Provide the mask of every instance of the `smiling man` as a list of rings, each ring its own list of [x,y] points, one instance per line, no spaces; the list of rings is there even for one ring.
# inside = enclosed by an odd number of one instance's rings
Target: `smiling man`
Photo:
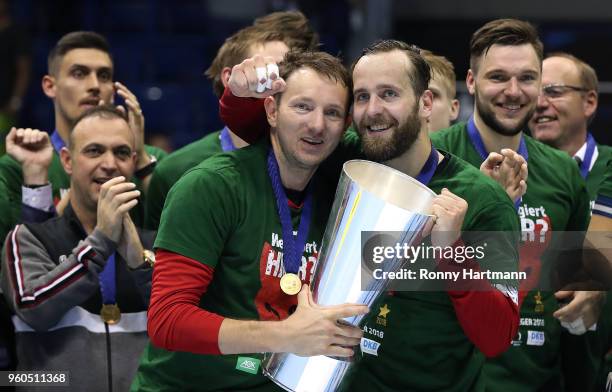
[[[553,53],[543,60],[542,83],[541,93],[538,99],[536,110],[529,124],[534,137],[538,140],[560,150],[564,151],[578,162],[582,176],[586,181],[587,188],[592,205],[605,176],[607,163],[612,159],[612,148],[596,143],[588,128],[597,110],[598,98],[598,80],[595,70],[585,62],[568,53]]]
[[[70,177],[71,198],[62,216],[40,223],[17,225],[7,237],[2,254],[2,265],[0,269],[0,287],[13,313],[12,319],[16,334],[18,371],[70,371],[70,389],[100,391],[127,390],[136,370],[139,356],[147,341],[146,326],[146,312],[152,269],[145,263],[143,243],[151,247],[151,235],[140,238],[128,212],[136,206],[139,193],[135,184],[125,180],[132,177],[136,163],[134,136],[123,113],[113,108],[99,106],[88,110],[76,119],[67,147],[61,149],[61,163]]]
[[[256,19],[252,26],[245,27],[226,39],[206,72],[206,76],[212,81],[214,94],[221,97],[231,71],[231,67],[256,54],[273,57],[279,63],[288,50],[315,50],[319,43],[317,34],[313,31],[307,18],[300,12],[289,11],[272,13]],[[174,152],[156,167],[151,180],[147,200],[145,226],[154,230],[158,228],[163,207],[168,193],[171,188],[185,172],[194,167],[207,158],[218,153],[244,147],[246,143],[235,135],[228,126],[223,129],[209,134],[200,139]]]
[[[13,147],[0,160],[0,196],[11,208],[0,216],[0,238],[4,239],[6,233],[20,220],[22,201],[34,208],[49,212],[65,194],[69,186],[69,178],[63,169],[60,160],[60,151],[67,141],[77,118],[88,109],[103,103],[112,105],[114,93],[124,99],[130,127],[136,138],[135,150],[137,154],[136,176],[148,181],[153,168],[152,155],[158,160],[165,155],[162,151],[144,144],[144,118],[137,99],[132,92],[119,82],[113,82],[113,64],[108,43],[104,37],[94,32],[79,31],[67,34],[61,38],[50,52],[48,58],[48,74],[42,78],[42,90],[53,102],[54,107],[55,129],[51,137],[53,148],[52,161],[45,167],[39,166],[38,171],[24,170],[22,161],[16,159],[23,151],[29,149],[34,151],[41,146],[22,145],[14,133],[8,136],[14,138],[6,142]],[[139,205],[131,212],[137,224],[141,224],[144,219],[144,206]],[[43,202],[31,203],[36,199]]]
[[[265,109],[271,130],[270,137],[248,147],[211,157],[185,174],[170,191],[162,216],[156,244],[157,260],[154,273],[148,329],[152,342],[145,351],[132,391],[207,390],[280,390],[271,380],[263,376],[259,367],[263,352],[292,352],[303,356],[316,355],[351,356],[362,334],[358,328],[336,324],[337,319],[368,312],[364,305],[316,306],[308,287],[319,253],[333,191],[314,177],[318,167],[336,147],[344,131],[348,112],[351,84],[349,74],[337,58],[321,52],[288,52],[280,66],[280,76],[287,81],[287,90],[265,100]]]
[[[432,94],[427,88],[430,77],[430,68],[417,48],[400,41],[386,40],[377,42],[365,49],[353,66],[354,97],[353,108],[353,122],[356,127],[348,130],[337,150],[321,167],[322,174],[327,174],[332,184],[337,182],[339,170],[347,159],[366,158],[381,162],[415,178],[438,194],[433,203],[433,212],[436,216],[431,242],[436,246],[459,245],[461,231],[485,230],[510,232],[509,237],[493,239],[489,244],[491,252],[482,266],[502,271],[514,271],[517,267],[518,255],[511,235],[518,232],[518,221],[510,199],[498,185],[462,160],[444,151],[433,148],[429,138],[427,122],[432,112]],[[515,282],[479,282],[471,287],[473,291],[455,290],[451,287],[437,292],[398,292],[383,297],[365,321],[362,355],[343,385],[341,390],[356,391],[421,390],[483,390],[482,368],[485,356],[494,356],[505,350],[518,327],[518,312]],[[221,114],[240,136],[250,141],[266,128],[257,122],[259,108],[256,100],[235,97],[262,97],[240,75],[254,72],[249,60],[234,68],[229,84],[231,91],[226,90],[221,101]],[[435,369],[442,360],[445,364],[445,377],[440,377]],[[251,128],[241,127],[246,118],[254,122]],[[273,90],[282,86],[282,81],[274,81]],[[426,359],[421,355],[425,349],[432,353]],[[517,161],[517,179],[522,165]],[[374,352],[367,347],[377,347]]]
[[[499,19],[486,24],[473,34],[470,44],[470,68],[466,79],[468,90],[475,100],[474,114],[467,124],[462,123],[432,135],[434,144],[450,151],[478,167],[489,153],[505,148],[516,150],[528,161],[529,173],[526,192],[517,205],[524,242],[521,251],[521,270],[539,271],[559,267],[551,257],[546,258],[544,252],[551,245],[549,231],[586,231],[589,220],[588,197],[584,183],[574,162],[565,154],[540,143],[522,133],[535,110],[540,89],[542,46],[534,27],[526,22],[513,19]],[[553,292],[536,290],[522,293],[521,325],[510,349],[498,358],[488,360],[485,369],[488,391],[533,391],[545,388],[560,389],[561,371],[561,326],[558,320],[571,322],[581,315],[566,312],[585,300],[579,296],[569,297],[571,307],[558,310],[560,305]],[[558,292],[559,299],[566,297],[568,292]],[[583,245],[581,241],[575,241],[577,246]],[[522,286],[523,290],[535,287]]]

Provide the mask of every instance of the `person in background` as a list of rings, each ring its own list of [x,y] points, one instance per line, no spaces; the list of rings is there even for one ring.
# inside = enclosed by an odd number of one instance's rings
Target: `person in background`
[[[138,232],[128,212],[137,205],[140,192],[131,180],[136,166],[137,158],[135,137],[123,112],[109,106],[94,106],[76,119],[65,147],[60,151],[62,164],[70,179],[71,198],[61,216],[39,223],[25,223],[17,226],[9,233],[4,244],[0,274],[0,290],[10,307],[16,336],[17,369],[24,371],[69,371],[69,389],[93,391],[127,390],[136,370],[140,354],[148,340],[146,331],[147,307],[150,290],[152,253],[153,233]],[[51,157],[53,150],[48,134],[41,132],[31,138],[41,138],[40,143],[46,145],[43,153]]]
[[[453,64],[447,58],[433,53],[427,50],[422,50],[421,54],[428,63],[431,69],[431,78],[428,89],[433,93],[433,105],[432,114],[429,123],[430,133],[449,127],[458,118],[460,107],[460,103],[456,96],[456,77]]]
[[[205,73],[212,83],[214,92],[219,98],[222,94],[233,66],[254,55],[270,56],[279,62],[288,50],[315,50],[319,43],[317,35],[310,26],[306,17],[301,12],[276,12],[256,19],[253,24],[240,30],[226,40],[217,53],[212,63]],[[159,165],[152,177],[147,200],[145,227],[156,230],[159,225],[161,215],[168,192],[184,173],[212,155],[222,152],[244,147],[247,143],[234,134],[227,126],[223,129],[209,134],[198,140],[174,152]]]
[[[17,122],[19,113],[23,106],[23,100],[29,84],[31,65],[31,60],[29,40],[27,34],[14,23],[10,11],[10,0],[0,0],[0,56],[1,60],[0,65],[0,157],[5,153],[4,139],[9,130]]]
[[[559,249],[560,245],[580,248],[583,242],[582,237],[561,241],[561,232],[586,232],[590,215],[586,187],[575,163],[565,154],[543,144],[523,133],[536,109],[541,82],[543,47],[536,30],[530,23],[515,19],[498,19],[485,24],[472,35],[470,46],[470,67],[466,79],[468,90],[474,97],[474,113],[467,123],[461,123],[431,135],[434,145],[447,149],[478,168],[489,153],[506,148],[518,151],[527,162],[529,169],[526,192],[517,203],[517,212],[520,218],[523,241],[520,251],[520,270],[530,272],[531,278],[522,282],[520,297],[521,324],[510,348],[500,356],[487,360],[484,370],[487,391],[534,391],[550,388],[558,391],[561,387],[561,322],[570,322],[582,316],[579,312],[587,308],[575,305],[581,302],[598,303],[596,299],[574,295],[567,306],[574,311],[556,319],[557,311],[561,305],[553,290],[544,290],[539,283],[547,281],[549,270],[559,271],[562,266],[548,249]]]
[[[550,54],[543,60],[542,71],[542,85],[535,112],[529,123],[533,137],[554,148],[564,151],[577,162],[581,175],[585,180],[591,208],[594,209],[600,189],[612,186],[604,183],[612,180],[608,175],[612,159],[612,148],[597,143],[588,129],[596,113],[598,102],[598,80],[596,72],[591,66],[582,60],[568,53],[557,52]],[[567,391],[592,390],[603,390],[604,380],[597,377],[605,354],[611,346],[609,337],[612,326],[612,298],[607,298],[603,310],[601,306],[589,306],[589,302],[576,303],[574,307],[583,306],[582,327],[562,331],[562,348],[565,353],[563,365],[565,385]],[[561,293],[564,297],[574,295],[601,297],[606,293],[597,291],[577,293],[573,291],[565,291]],[[602,234],[589,234],[588,240],[597,248]],[[604,219],[605,215],[594,212],[590,227],[597,224],[597,220]],[[572,311],[572,307],[568,306],[555,313],[560,317]],[[603,242],[599,247],[604,248]]]
[[[25,174],[22,167],[23,163],[18,160],[26,147],[20,144],[27,139],[17,138],[17,128],[7,136],[7,147],[11,146],[6,155],[0,158],[0,203],[10,206],[0,217],[0,238],[4,239],[7,233],[14,225],[22,220],[22,203],[46,213],[49,218],[55,214],[54,205],[58,204],[63,197],[67,197],[69,186],[69,177],[61,166],[59,153],[69,138],[69,133],[78,117],[88,109],[101,104],[113,104],[115,94],[125,102],[125,106],[119,106],[127,114],[132,131],[136,137],[137,166],[135,172],[143,200],[148,183],[157,160],[161,160],[165,154],[160,150],[144,145],[144,118],[137,99],[123,84],[113,81],[113,64],[108,43],[104,37],[94,32],[80,31],[64,35],[49,53],[48,60],[48,74],[42,78],[42,91],[52,100],[54,107],[55,130],[51,135],[51,142],[54,151],[48,170],[38,170]],[[140,204],[130,212],[136,224],[141,226],[144,219],[144,206]],[[26,148],[35,153],[40,144],[32,144]],[[67,204],[65,198],[62,206]]]

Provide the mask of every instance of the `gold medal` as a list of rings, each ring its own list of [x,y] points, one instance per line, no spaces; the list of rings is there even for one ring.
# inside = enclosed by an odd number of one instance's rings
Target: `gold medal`
[[[280,285],[281,289],[285,294],[290,295],[294,295],[300,292],[302,286],[302,282],[296,274],[291,273],[287,273],[283,275],[280,281]]]
[[[121,313],[119,308],[117,304],[103,304],[100,313],[102,320],[106,323],[110,325],[117,324],[121,317]]]

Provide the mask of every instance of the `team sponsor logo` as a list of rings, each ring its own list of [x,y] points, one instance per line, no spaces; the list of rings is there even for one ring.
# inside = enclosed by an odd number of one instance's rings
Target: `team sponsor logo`
[[[545,335],[544,331],[532,331],[531,330],[527,331],[528,335],[527,336],[527,340],[526,344],[528,345],[537,346],[543,346],[545,342]]]
[[[253,374],[257,374],[261,362],[259,359],[247,357],[238,357],[236,367],[236,369],[242,371]]]
[[[363,339],[362,337],[360,346],[361,346],[362,353],[370,354],[371,355],[378,356],[378,350],[380,346],[380,343],[370,339],[364,338]]]

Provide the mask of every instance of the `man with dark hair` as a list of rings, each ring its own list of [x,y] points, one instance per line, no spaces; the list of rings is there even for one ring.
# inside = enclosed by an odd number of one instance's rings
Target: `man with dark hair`
[[[318,44],[318,37],[311,28],[306,17],[301,12],[277,12],[256,19],[253,26],[249,26],[237,32],[226,40],[219,50],[211,65],[206,71],[206,76],[212,81],[215,94],[221,97],[232,67],[245,59],[257,54],[273,57],[278,63],[288,50],[314,50]],[[217,153],[243,147],[248,144],[232,133],[227,126],[221,130],[214,132],[174,152],[171,156],[160,163],[152,177],[147,198],[147,213],[144,225],[150,229],[157,229],[168,192],[183,174],[207,158]]]
[[[429,123],[429,132],[435,132],[442,129],[448,128],[458,117],[460,108],[460,103],[456,96],[456,76],[453,64],[446,58],[426,50],[421,50],[421,54],[431,68],[431,77],[428,88],[433,93],[433,103],[432,114]]]
[[[564,151],[578,162],[581,176],[585,179],[591,205],[594,209],[600,189],[606,188],[606,172],[610,170],[612,159],[612,148],[597,143],[587,129],[596,113],[598,101],[598,80],[596,72],[590,65],[570,54],[560,52],[548,55],[543,61],[542,74],[542,86],[535,113],[529,123],[534,138],[557,149]],[[581,305],[590,303],[574,301],[574,306],[565,306],[553,315],[558,318],[564,318],[569,315],[573,319],[580,319],[576,327],[570,328],[562,334],[562,347],[565,353],[563,362],[566,390],[602,390],[603,386],[601,380],[596,380],[596,376],[604,356],[610,347],[609,338],[612,306],[608,297],[603,313],[601,306],[589,306],[586,311],[580,310]],[[564,291],[563,296],[572,295],[586,297],[603,298],[604,293],[596,291]],[[599,208],[594,210],[591,225],[597,225],[597,220],[604,219]],[[590,236],[589,241],[597,241],[597,238]]]
[[[29,144],[29,139],[17,137],[17,132],[11,132],[7,138],[7,145],[11,146],[6,155],[0,159],[0,199],[4,199],[11,208],[0,216],[0,238],[4,239],[9,229],[21,220],[22,202],[36,209],[48,212],[48,216],[53,216],[54,210],[53,203],[57,204],[69,187],[69,178],[62,168],[59,157],[60,151],[65,144],[76,119],[87,109],[102,104],[113,104],[113,94],[118,94],[125,102],[125,108],[119,109],[127,112],[130,127],[136,136],[135,150],[137,154],[136,176],[143,181],[141,188],[145,189],[156,160],[162,158],[164,153],[157,149],[144,145],[144,118],[136,97],[121,83],[113,81],[113,66],[108,44],[105,38],[94,32],[79,31],[70,33],[62,37],[51,51],[48,58],[48,74],[42,78],[42,91],[54,102],[55,129],[51,137],[53,148],[51,162],[40,162],[48,159],[45,154],[36,154],[46,145],[38,143]],[[17,158],[26,154],[33,155],[35,159],[28,161],[36,166],[35,170],[24,170],[22,161]],[[136,223],[140,226],[144,219],[144,206],[139,206],[131,212]]]
[[[127,390],[136,370],[139,356],[147,341],[146,314],[152,268],[145,261],[143,244],[150,248],[152,237],[150,233],[141,238],[128,212],[137,205],[140,192],[131,181],[136,165],[135,137],[123,112],[111,107],[95,106],[76,118],[67,146],[60,151],[62,166],[69,175],[71,196],[62,216],[39,223],[18,224],[8,235],[4,245],[0,275],[0,288],[13,313],[12,319],[16,334],[18,371],[68,371],[70,389],[91,391]]]
[[[287,88],[281,97],[268,97],[264,103],[271,130],[270,138],[240,150],[215,155],[189,171],[177,182],[168,195],[155,245],[157,260],[154,272],[148,327],[151,342],[144,353],[132,391],[166,390],[279,390],[277,386],[259,372],[261,352],[291,352],[306,356],[313,355],[351,356],[362,334],[358,328],[336,324],[337,319],[367,313],[367,307],[360,305],[316,306],[307,286],[316,263],[333,193],[323,182],[313,180],[317,167],[336,147],[344,130],[348,112],[350,79],[347,71],[337,58],[321,52],[289,52],[280,67],[280,75],[286,78]]]
[[[501,19],[489,22],[473,34],[470,46],[470,68],[466,78],[468,90],[475,100],[474,114],[467,123],[458,124],[432,135],[433,144],[447,149],[478,167],[489,153],[505,148],[517,150],[529,163],[529,177],[527,191],[517,205],[523,236],[520,265],[522,271],[531,270],[531,278],[521,284],[521,326],[509,350],[497,358],[488,360],[485,369],[488,391],[561,390],[560,345],[561,325],[552,315],[560,306],[553,292],[542,290],[538,282],[539,271],[559,270],[552,253],[544,251],[560,244],[551,240],[551,232],[582,231],[587,229],[589,218],[588,197],[585,186],[574,162],[565,154],[550,148],[522,133],[535,110],[540,90],[542,47],[535,28],[527,22],[513,19]],[[581,246],[583,241],[575,239],[570,245]],[[542,273],[542,283],[549,276]]]
[[[399,41],[387,40],[370,45],[353,65],[353,123],[357,129],[349,129],[336,152],[322,166],[328,173],[337,174],[344,160],[362,156],[385,164],[416,178],[438,194],[432,205],[436,220],[430,242],[435,246],[461,246],[460,231],[495,231],[518,232],[518,222],[511,200],[497,184],[460,159],[446,152],[432,148],[427,129],[427,122],[432,110],[432,93],[427,89],[431,70],[417,48]],[[481,373],[485,355],[494,356],[506,349],[518,326],[518,314],[515,281],[480,281],[467,283],[462,289],[449,285],[446,291],[430,292],[397,292],[383,297],[365,321],[362,354],[342,388],[349,391],[426,390],[479,390],[483,384]],[[241,100],[233,95],[255,97],[276,92],[282,87],[281,81],[275,82],[273,89],[263,94],[253,93],[252,84],[243,80],[242,74],[253,67],[246,61],[234,68],[229,84],[232,92],[226,90],[221,102],[221,114],[233,127],[233,114],[241,113],[240,123],[258,118],[253,113],[259,110],[251,100]],[[469,262],[461,266],[454,265],[454,260],[443,260],[454,267],[493,269],[497,271],[516,271],[518,256],[512,237],[498,237],[489,242],[490,253],[479,267]],[[265,130],[260,123],[249,129],[236,126],[236,131],[250,142]],[[445,377],[439,377],[435,369],[443,362]],[[521,185],[516,180],[512,191],[520,197]],[[521,176],[520,161],[513,173]],[[476,240],[465,239],[471,245],[476,245]],[[515,158],[507,151],[509,161]],[[424,358],[424,349],[431,354]]]

